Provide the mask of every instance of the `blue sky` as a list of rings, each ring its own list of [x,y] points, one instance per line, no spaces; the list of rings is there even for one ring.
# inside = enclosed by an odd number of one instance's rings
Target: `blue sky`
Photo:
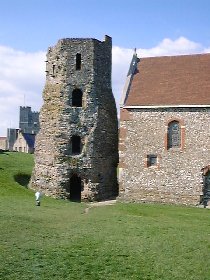
[[[210,0],[134,0],[130,1],[120,0],[0,0],[0,129],[0,136],[6,135],[6,126],[18,127],[18,106],[23,105],[29,105],[35,110],[39,110],[42,103],[41,96],[45,78],[44,66],[45,54],[49,46],[55,45],[59,38],[74,37],[89,37],[103,40],[105,33],[113,38],[113,91],[118,105],[123,85],[133,50],[136,46],[139,56],[172,55],[190,53],[210,52]]]
[[[131,1],[123,0],[21,0],[0,0],[0,24],[1,28],[0,37],[0,44],[7,45],[25,51],[30,51],[45,50],[50,45],[55,43],[59,38],[68,37],[87,37],[102,38],[105,33],[113,37],[113,44],[128,48],[150,48],[165,38],[175,39],[180,36],[186,37],[193,41],[201,42],[206,45],[210,45],[210,34],[209,30],[210,16],[209,17],[210,4],[210,0],[133,0]]]

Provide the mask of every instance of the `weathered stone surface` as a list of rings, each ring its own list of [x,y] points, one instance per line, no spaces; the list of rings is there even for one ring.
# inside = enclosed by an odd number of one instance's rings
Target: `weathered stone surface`
[[[56,46],[49,48],[47,56],[46,77],[46,82],[43,94],[44,103],[40,113],[40,123],[41,129],[36,139],[35,158],[35,165],[30,185],[33,189],[41,191],[48,195],[63,198],[71,198],[71,192],[75,186],[70,184],[72,176],[76,176],[77,180],[81,180],[76,187],[80,189],[81,198],[77,193],[77,200],[100,200],[117,195],[118,191],[116,172],[118,161],[118,131],[116,107],[111,87],[111,51],[112,45],[111,38],[107,36],[103,42],[93,39],[65,39],[59,40]],[[82,101],[82,106],[72,106],[72,93],[75,89],[79,89],[83,92]],[[82,139],[80,144],[81,150],[79,154],[75,155],[72,152],[72,136],[78,136]],[[77,54],[81,55],[81,67],[76,71],[76,58]]]
[[[120,199],[127,201],[150,202],[157,202],[194,205],[199,204],[203,186],[201,169],[209,164],[210,146],[210,108],[164,108],[160,109],[150,108],[146,109],[129,109],[126,115],[127,117],[122,120],[120,126],[120,178],[119,182],[120,186]],[[175,149],[167,149],[165,142],[165,138],[167,134],[167,123],[174,119],[179,119],[184,133],[182,136],[183,147]],[[146,163],[147,156],[151,154],[157,155],[158,165],[148,167]]]

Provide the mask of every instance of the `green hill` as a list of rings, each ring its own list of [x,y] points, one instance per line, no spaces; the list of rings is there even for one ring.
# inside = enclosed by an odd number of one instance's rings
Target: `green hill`
[[[0,279],[15,279],[19,280],[26,279],[88,279],[93,280],[104,279],[141,279],[148,280],[191,279],[208,280],[210,273],[210,262],[209,258],[210,246],[210,213],[208,209],[203,209],[163,205],[131,204],[118,203],[112,206],[92,207],[87,213],[83,210],[88,206],[83,203],[76,203],[43,197],[40,207],[35,206],[34,192],[26,188],[33,165],[33,155],[17,153],[1,153],[0,158],[0,274]]]
[[[33,166],[33,155],[29,154],[14,152],[1,152],[0,155],[0,187],[1,185],[0,191],[0,195],[5,194],[11,195],[10,191],[12,191],[13,195],[16,194],[23,194],[24,192],[28,194],[28,192],[25,192],[25,189],[20,187],[23,186],[27,187],[30,177]]]

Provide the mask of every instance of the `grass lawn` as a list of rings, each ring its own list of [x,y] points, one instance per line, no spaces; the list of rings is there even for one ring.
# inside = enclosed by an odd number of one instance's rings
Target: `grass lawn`
[[[34,193],[26,188],[33,164],[33,156],[19,153],[2,153],[0,159],[0,279],[20,280],[25,279],[88,279],[92,280],[101,279],[117,279],[172,280],[176,279],[181,280],[210,280],[210,210],[190,207],[144,204],[126,204],[120,203],[110,206],[93,207],[85,214],[86,204],[63,201],[46,197],[42,199],[40,208],[35,206]]]

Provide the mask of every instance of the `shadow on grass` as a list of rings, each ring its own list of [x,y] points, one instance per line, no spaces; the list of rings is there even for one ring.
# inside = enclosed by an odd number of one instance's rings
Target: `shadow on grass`
[[[19,174],[15,174],[14,177],[15,181],[22,186],[23,186],[27,188],[30,180],[30,175],[23,173],[17,173]]]
[[[0,149],[0,154],[10,155],[8,153],[8,150],[4,150]]]

